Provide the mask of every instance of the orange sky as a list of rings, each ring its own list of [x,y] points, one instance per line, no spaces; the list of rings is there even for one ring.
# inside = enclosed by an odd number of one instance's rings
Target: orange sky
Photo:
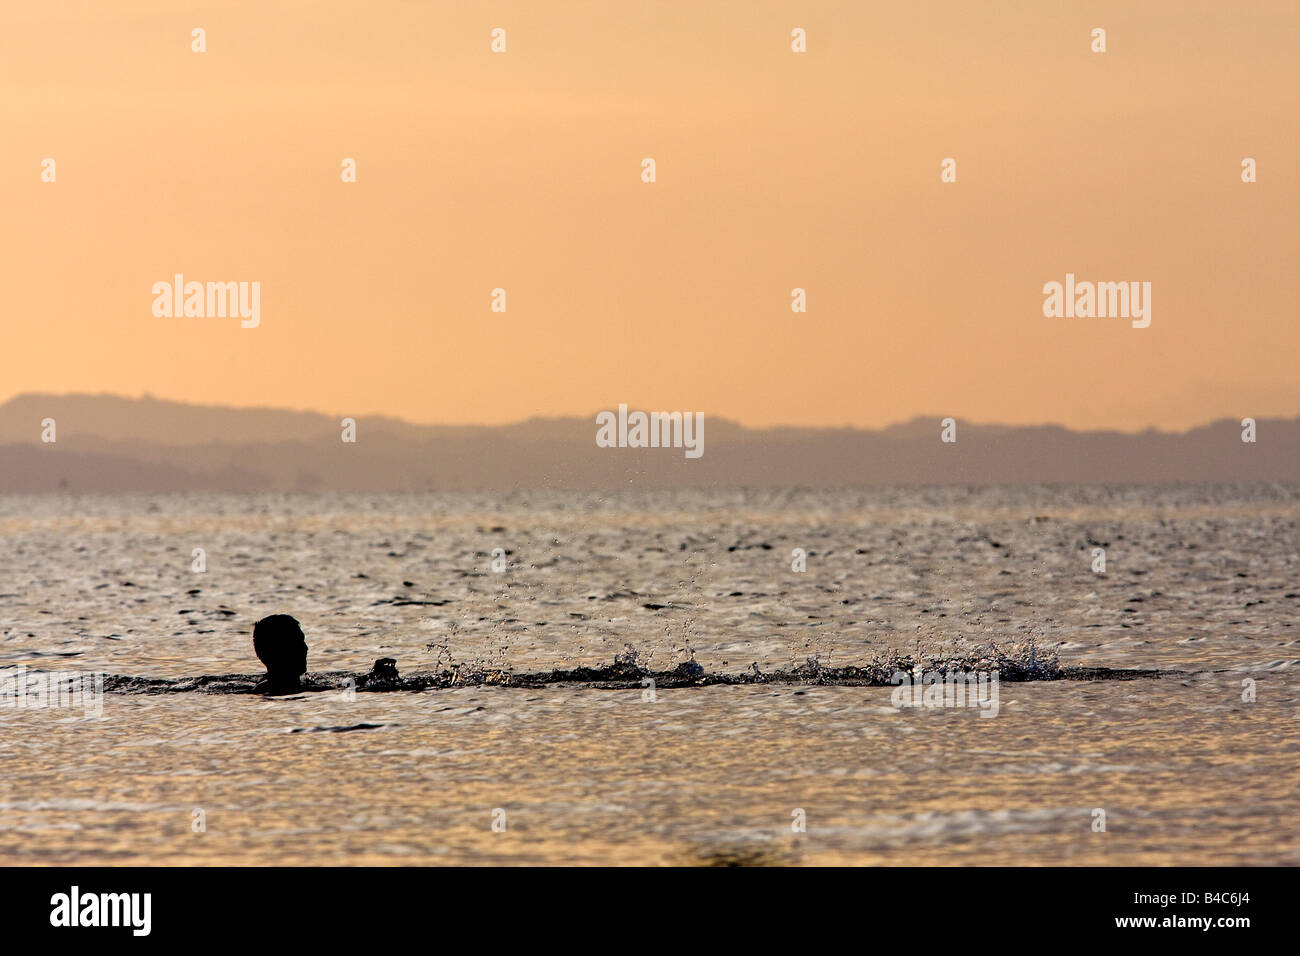
[[[698,410],[751,424],[880,425],[921,414],[1080,427],[1185,427],[1216,418],[1300,414],[1300,227],[1300,9],[1295,2],[716,2],[210,2],[187,14],[169,0],[117,0],[0,7],[0,275],[5,295],[0,343],[0,400],[24,391],[101,391],[231,405],[269,405],[440,422],[492,423],[616,407]],[[1153,325],[1139,331],[1122,320],[1043,318],[1043,284],[1069,272],[1082,279],[1151,281]],[[261,327],[241,330],[237,319],[155,319],[151,286],[180,270],[190,279],[261,282]],[[790,53],[790,29],[808,30],[808,53]],[[808,289],[808,313],[790,312],[790,289]],[[507,29],[507,54],[489,52],[491,28]],[[957,158],[958,183],[940,183],[939,162]],[[1259,183],[1239,181],[1244,156],[1258,160]],[[1105,27],[1109,52],[1090,53],[1090,30]],[[339,181],[344,156],[358,160],[358,183]],[[507,288],[508,312],[489,311],[491,289]],[[657,159],[658,182],[640,182],[641,158]],[[193,27],[207,29],[207,53],[190,52]],[[56,158],[57,183],[40,182],[42,158]]]

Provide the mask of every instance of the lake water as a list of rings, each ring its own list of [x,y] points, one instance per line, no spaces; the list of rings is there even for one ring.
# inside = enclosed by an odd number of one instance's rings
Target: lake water
[[[629,647],[658,671],[693,657],[712,673],[788,667],[811,658],[834,667],[919,648],[950,651],[1033,639],[1068,663],[1176,671],[1157,680],[1003,683],[995,719],[968,708],[896,709],[889,688],[801,685],[661,688],[651,702],[638,689],[461,687],[412,693],[309,694],[273,699],[205,694],[106,695],[99,719],[70,708],[0,707],[0,864],[618,863],[1171,864],[1300,863],[1300,671],[1300,486],[985,488],[371,495],[0,496],[0,667],[161,677],[260,672],[250,644],[253,621],[273,613],[293,614],[307,632],[310,670],[367,670],[377,657],[394,657],[403,673],[455,664],[527,671],[609,662]],[[1094,548],[1105,548],[1106,572],[1094,572]],[[795,548],[805,552],[806,571],[792,571]],[[505,571],[492,570],[494,548],[504,551]]]

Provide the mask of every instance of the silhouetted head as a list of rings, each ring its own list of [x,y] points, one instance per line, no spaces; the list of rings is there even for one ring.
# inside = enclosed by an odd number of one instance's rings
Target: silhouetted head
[[[375,680],[388,681],[396,681],[400,679],[396,660],[392,658],[380,658],[375,661],[372,671],[369,677]]]
[[[300,676],[306,673],[307,645],[298,621],[289,615],[276,614],[257,621],[254,627],[253,642],[255,653],[267,669],[267,679],[272,690],[290,690],[298,688]]]

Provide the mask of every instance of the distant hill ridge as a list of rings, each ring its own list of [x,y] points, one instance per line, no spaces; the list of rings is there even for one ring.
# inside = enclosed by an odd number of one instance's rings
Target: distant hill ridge
[[[941,443],[939,414],[876,430],[796,427],[750,428],[705,414],[704,456],[689,461],[679,449],[598,448],[594,412],[586,418],[538,418],[503,426],[429,426],[381,416],[357,416],[357,443],[343,443],[339,415],[277,409],[241,409],[107,395],[23,395],[0,405],[0,491],[347,490],[410,490],[728,486],[838,486],[868,484],[927,484],[1300,481],[1300,419],[1257,419],[1258,442],[1242,443],[1240,419],[1226,419],[1183,432],[1074,431],[1060,426],[979,425],[958,420],[956,443]],[[41,443],[41,421],[56,419],[57,442]]]

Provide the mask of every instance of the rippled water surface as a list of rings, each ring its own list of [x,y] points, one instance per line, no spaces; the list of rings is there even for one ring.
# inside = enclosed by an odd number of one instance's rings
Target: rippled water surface
[[[720,673],[788,666],[813,657],[835,666],[920,647],[947,650],[1034,638],[1069,663],[1178,671],[1155,681],[1004,683],[996,719],[966,709],[896,710],[888,687],[724,686],[659,690],[653,702],[636,689],[471,687],[385,694],[107,696],[100,720],[69,709],[0,708],[0,863],[1300,863],[1300,697],[1296,619],[1300,603],[1300,487],[1028,488],[592,494],[0,497],[0,667],[173,677],[260,671],[250,646],[253,621],[279,611],[303,621],[313,670],[366,670],[377,657],[394,657],[404,672],[456,663],[524,670],[609,662],[629,645],[657,671],[690,658]],[[1105,548],[1106,573],[1093,573],[1093,549]],[[505,550],[506,571],[492,572],[492,549]],[[793,549],[806,552],[806,572],[791,570]],[[192,571],[194,548],[203,548],[207,571]],[[494,809],[504,810],[506,832],[492,832]],[[806,817],[806,833],[791,832],[796,808]],[[1245,679],[1255,681],[1256,701],[1242,701]]]

